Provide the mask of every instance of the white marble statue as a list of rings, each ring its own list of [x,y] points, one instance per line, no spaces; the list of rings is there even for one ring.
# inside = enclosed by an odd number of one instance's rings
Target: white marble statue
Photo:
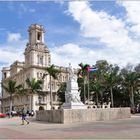
[[[70,63],[69,65],[69,79],[67,83],[67,87],[65,95],[65,99],[67,103],[74,102],[81,102],[80,97],[80,93],[78,92],[78,88],[77,77],[74,73],[74,69],[72,67]]]
[[[76,82],[77,82],[77,77],[74,73],[74,69],[72,67],[70,63],[69,64],[69,72],[68,70],[69,74],[69,80],[71,80],[72,82],[72,80]]]
[[[80,107],[78,106],[82,106],[84,105],[81,101],[80,96],[80,92],[78,90],[77,76],[74,72],[74,70],[71,65],[70,63],[69,66],[69,80],[67,82],[67,86],[65,94],[65,103],[63,105],[64,108],[74,108],[76,109]]]

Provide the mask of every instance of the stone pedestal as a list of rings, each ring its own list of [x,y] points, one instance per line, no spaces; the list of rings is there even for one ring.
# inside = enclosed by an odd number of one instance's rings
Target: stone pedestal
[[[55,123],[69,123],[86,122],[102,121],[106,121],[120,119],[130,118],[131,117],[130,108],[107,108],[103,109],[101,108],[97,108],[95,109],[67,109],[51,110],[47,110],[37,111],[36,114],[36,120],[41,121],[43,121]]]
[[[87,108],[82,102],[80,103],[76,103],[70,102],[72,103],[64,103],[63,105],[63,109],[87,109]]]

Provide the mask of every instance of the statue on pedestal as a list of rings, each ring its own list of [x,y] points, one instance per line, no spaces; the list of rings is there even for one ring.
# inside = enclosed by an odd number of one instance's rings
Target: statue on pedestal
[[[74,71],[70,63],[69,64],[69,80],[75,80],[73,81],[77,82],[77,77],[74,73]]]
[[[81,106],[83,106],[79,109],[83,108],[84,104],[82,103],[80,98],[80,94],[78,90],[77,75],[75,75],[74,70],[71,65],[70,63],[69,66],[69,80],[67,82],[67,86],[65,94],[65,103],[63,105],[64,108],[72,108],[76,109],[80,107]]]

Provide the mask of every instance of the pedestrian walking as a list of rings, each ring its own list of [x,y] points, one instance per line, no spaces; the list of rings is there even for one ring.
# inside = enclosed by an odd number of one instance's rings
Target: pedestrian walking
[[[28,125],[29,123],[29,122],[26,117],[27,115],[27,113],[25,109],[23,108],[21,113],[23,114],[21,114],[22,120],[22,124],[20,125],[24,125],[25,120]]]

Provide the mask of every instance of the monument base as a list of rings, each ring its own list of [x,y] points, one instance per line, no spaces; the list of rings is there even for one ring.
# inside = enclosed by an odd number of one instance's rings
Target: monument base
[[[82,102],[78,103],[70,102],[72,103],[64,103],[62,107],[64,109],[87,109],[87,108]]]
[[[107,108],[103,109],[101,108],[98,108],[94,109],[69,109],[51,110],[45,110],[37,111],[36,114],[36,120],[41,121],[45,121],[55,123],[69,123],[82,122],[86,122],[103,121],[109,120],[122,119],[129,118],[131,117],[130,108]]]

